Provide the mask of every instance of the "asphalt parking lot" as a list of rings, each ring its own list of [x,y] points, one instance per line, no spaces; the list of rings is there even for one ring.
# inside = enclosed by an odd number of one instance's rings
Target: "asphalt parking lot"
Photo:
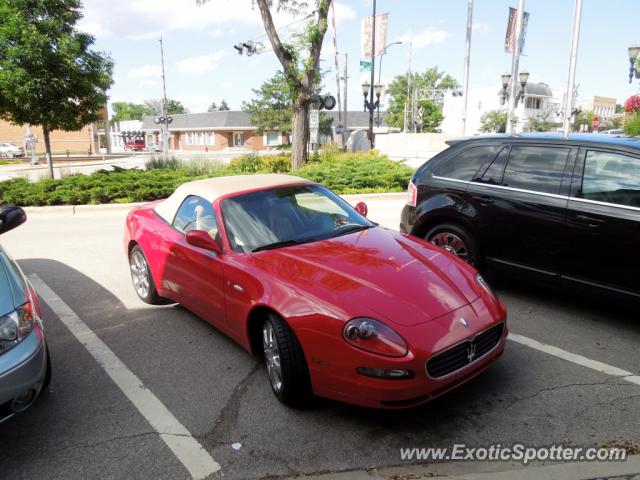
[[[301,474],[328,474],[400,465],[406,474],[412,467],[400,459],[399,448],[519,443],[535,447],[556,444],[592,446],[614,441],[640,445],[640,323],[633,307],[551,290],[503,277],[491,278],[509,313],[509,325],[513,336],[502,359],[488,371],[454,391],[419,408],[403,411],[374,411],[323,400],[307,410],[293,410],[283,406],[273,397],[263,366],[216,329],[179,306],[149,307],[138,300],[132,287],[122,245],[124,209],[95,209],[69,210],[30,211],[27,224],[3,236],[1,242],[40,289],[54,371],[51,386],[30,410],[0,425],[0,461],[2,478],[109,479],[187,479],[199,471],[209,472],[211,478],[242,479],[286,478]],[[421,474],[463,473],[524,468],[514,464],[461,463],[422,465]],[[394,196],[369,200],[370,218],[394,229],[403,200]],[[70,330],[69,325],[86,326],[86,330]]]

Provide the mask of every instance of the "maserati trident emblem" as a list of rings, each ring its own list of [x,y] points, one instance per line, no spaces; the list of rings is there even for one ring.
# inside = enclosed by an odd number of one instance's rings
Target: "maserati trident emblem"
[[[469,363],[471,363],[475,357],[475,344],[473,343],[471,343],[467,351],[467,358]]]
[[[461,317],[459,320],[459,323],[465,328],[469,328],[469,324],[465,319]]]

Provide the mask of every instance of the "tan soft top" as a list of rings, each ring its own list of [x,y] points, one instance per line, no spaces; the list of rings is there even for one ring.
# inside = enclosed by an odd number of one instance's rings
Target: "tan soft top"
[[[212,203],[218,198],[230,194],[255,189],[264,189],[301,183],[315,183],[310,180],[290,175],[276,174],[258,174],[254,175],[246,175],[226,176],[200,180],[185,183],[179,186],[174,193],[155,207],[155,212],[168,223],[172,222],[178,209],[182,204],[185,198],[193,195],[201,197]]]

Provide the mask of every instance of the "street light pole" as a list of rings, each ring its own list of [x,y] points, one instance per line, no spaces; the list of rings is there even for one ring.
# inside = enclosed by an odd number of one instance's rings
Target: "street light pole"
[[[407,133],[408,121],[408,114],[409,98],[411,94],[411,83],[412,69],[411,71],[412,63],[412,40],[409,43],[409,60],[407,78],[407,94],[405,102],[404,114],[403,131],[405,133]]]
[[[575,0],[573,27],[573,34],[571,50],[571,57],[568,82],[567,87],[567,94],[565,100],[563,126],[563,134],[566,139],[569,133],[571,120],[573,113],[573,106],[577,57],[580,29],[582,2],[582,0]]]
[[[524,0],[519,0],[518,4],[515,41],[513,48],[510,91],[507,115],[507,122],[506,129],[507,133],[512,134],[514,133],[513,119],[514,111],[516,103],[515,103],[517,92],[517,83],[519,64],[520,50],[524,10]]]
[[[465,58],[463,80],[463,105],[462,128],[462,136],[466,135],[466,126],[468,106],[469,73],[470,63],[470,53],[471,43],[472,27],[473,5],[473,0],[468,0],[467,30],[465,48]]]
[[[162,72],[163,94],[163,98],[161,102],[161,117],[165,119],[165,111],[167,102],[166,87],[165,71],[164,58],[163,43],[163,39],[164,38],[160,37],[161,63]],[[162,121],[161,126],[161,133],[163,149],[163,154],[165,161],[168,157],[168,124]]]
[[[372,31],[371,65],[371,80],[369,96],[369,101],[370,105],[374,105],[374,96],[375,74],[375,57],[376,35],[376,0],[373,0]],[[374,132],[373,134],[374,116],[373,109],[369,109],[369,138],[372,149],[374,145]]]

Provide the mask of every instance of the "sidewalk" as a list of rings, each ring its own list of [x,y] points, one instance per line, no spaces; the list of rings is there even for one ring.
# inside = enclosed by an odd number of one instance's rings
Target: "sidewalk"
[[[300,474],[285,480],[402,480],[555,480],[640,480],[640,455],[632,455],[624,462],[607,463],[589,462],[581,462],[533,466],[523,466],[507,463],[460,462],[442,463],[409,466],[387,467],[381,469],[371,468],[365,471],[358,471],[312,475]]]

